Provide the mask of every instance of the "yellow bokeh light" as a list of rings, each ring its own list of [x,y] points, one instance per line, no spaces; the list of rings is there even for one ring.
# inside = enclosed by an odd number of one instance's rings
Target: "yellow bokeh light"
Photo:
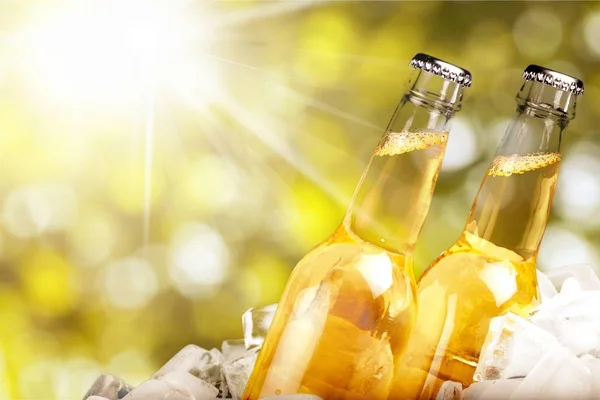
[[[50,249],[38,249],[27,254],[21,261],[21,273],[26,294],[30,303],[30,307],[42,315],[49,316],[61,315],[71,310],[77,299],[77,292],[74,286],[76,283],[72,274],[73,272],[65,258],[59,253]]]
[[[281,259],[264,253],[259,253],[249,257],[242,269],[238,273],[240,278],[236,283],[237,288],[236,291],[242,294],[246,303],[250,306],[269,304],[278,302],[279,297],[283,290],[285,282],[291,270],[291,266]]]
[[[108,192],[115,205],[122,211],[127,213],[136,214],[144,210],[147,199],[152,204],[161,200],[161,197],[165,195],[165,178],[159,169],[154,169],[150,175],[151,184],[149,193],[146,193],[146,177],[148,172],[139,161],[137,164],[127,163],[112,166],[109,171]]]

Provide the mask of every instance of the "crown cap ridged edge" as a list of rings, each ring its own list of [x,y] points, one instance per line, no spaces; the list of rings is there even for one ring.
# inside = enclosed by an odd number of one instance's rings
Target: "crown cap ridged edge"
[[[464,87],[470,87],[472,82],[472,75],[468,70],[429,55],[423,53],[419,53],[414,56],[410,62],[410,66],[441,77],[444,79],[454,82]]]
[[[527,81],[532,81],[542,83],[553,87],[557,89],[575,94],[577,96],[582,95],[584,91],[584,84],[580,79],[537,65],[530,65],[523,71],[523,78]]]

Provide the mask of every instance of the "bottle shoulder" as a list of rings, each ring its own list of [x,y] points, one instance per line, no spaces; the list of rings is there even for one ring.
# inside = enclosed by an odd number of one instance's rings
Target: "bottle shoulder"
[[[480,284],[489,287],[505,286],[509,284],[520,285],[519,281],[535,282],[535,258],[524,259],[516,253],[496,245],[469,232],[465,232],[457,242],[437,258],[424,273],[419,280],[419,292],[431,285],[436,285],[440,287],[452,288],[461,292],[468,291]]]

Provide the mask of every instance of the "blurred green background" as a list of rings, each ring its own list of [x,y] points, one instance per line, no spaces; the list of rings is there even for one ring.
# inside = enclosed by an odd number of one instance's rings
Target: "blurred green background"
[[[587,262],[597,266],[600,237],[600,171],[598,122],[600,118],[600,4],[589,2],[238,1],[0,1],[0,399],[79,399],[96,376],[106,370],[138,384],[183,346],[191,342],[211,349],[225,339],[242,337],[240,314],[249,307],[277,302],[290,271],[302,255],[336,228],[357,182],[398,101],[410,70],[407,63],[416,52],[425,52],[470,69],[475,80],[456,119],[432,207],[417,250],[417,273],[458,237],[483,173],[515,109],[514,96],[520,86],[522,69],[533,62],[582,78],[587,86],[574,120],[563,139],[564,160],[552,217],[539,258],[541,270],[569,263]]]

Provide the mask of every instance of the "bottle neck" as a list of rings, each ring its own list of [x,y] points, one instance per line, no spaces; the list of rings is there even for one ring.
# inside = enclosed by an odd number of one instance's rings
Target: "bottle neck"
[[[562,133],[574,114],[575,99],[570,94],[538,83],[528,82],[522,89],[517,98],[518,105],[517,114],[507,131],[485,176],[474,202],[466,227],[466,232],[480,239],[479,245],[486,246],[484,252],[496,252],[497,258],[505,258],[507,250],[514,256],[526,261],[536,256],[548,221],[555,191],[561,157],[560,148]],[[543,98],[556,99],[568,99],[568,104],[557,102],[544,102]],[[489,242],[496,246],[489,247]]]
[[[344,228],[364,240],[396,253],[411,254],[428,211],[448,139],[449,123],[454,113],[459,109],[462,96],[462,86],[433,75],[416,70],[409,82],[409,88],[400,101],[382,139],[375,151],[358,185],[344,221]]]

